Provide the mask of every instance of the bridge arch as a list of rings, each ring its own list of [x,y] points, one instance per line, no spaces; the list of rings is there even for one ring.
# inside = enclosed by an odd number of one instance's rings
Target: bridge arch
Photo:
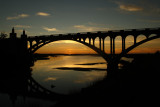
[[[152,29],[148,29],[148,28],[146,29],[140,29],[122,30],[111,31],[101,32],[90,32],[84,33],[70,34],[55,36],[42,36],[30,38],[28,38],[28,41],[31,41],[31,44],[32,44],[32,41],[37,41],[36,42],[36,44],[30,46],[29,50],[30,53],[34,53],[37,50],[47,44],[55,41],[64,40],[72,40],[78,42],[87,46],[92,49],[100,55],[109,63],[110,63],[109,61],[113,62],[113,60],[120,59],[118,58],[123,56],[135,48],[144,43],[150,41],[154,39],[159,38],[158,34],[160,33],[160,28]],[[115,55],[115,50],[116,40],[115,40],[120,34],[121,36],[122,42],[121,40],[122,52],[117,55],[119,56]],[[106,48],[106,43],[104,43],[104,42],[106,38],[108,39],[109,37],[109,51],[111,52],[106,51],[105,46]],[[98,37],[99,39],[99,48],[95,46],[95,38]],[[141,35],[144,35],[145,38],[137,41],[137,38],[141,37]],[[125,46],[128,44],[129,44],[129,46]],[[89,42],[85,41],[88,40],[89,40]],[[126,39],[129,38],[129,40]]]
[[[70,41],[74,41],[82,44],[90,48],[100,55],[104,60],[109,61],[109,58],[106,53],[102,51],[98,48],[91,44],[87,43],[83,41],[77,40],[73,40],[73,39]],[[34,49],[28,49],[33,51],[31,51],[32,53],[32,54],[42,47],[46,45],[47,44],[58,41],[60,41],[60,39],[58,40],[47,40],[49,41],[39,43],[38,47],[36,44],[32,47],[29,47]]]
[[[153,36],[149,38],[143,39],[145,40],[140,41],[133,45],[129,47],[124,51],[121,53],[121,57],[124,56],[132,50],[137,47],[147,42],[155,39],[160,38],[160,35],[159,37],[157,33],[157,36]]]

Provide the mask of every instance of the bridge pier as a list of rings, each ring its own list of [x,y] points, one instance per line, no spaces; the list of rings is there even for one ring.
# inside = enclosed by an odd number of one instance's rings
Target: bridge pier
[[[99,47],[101,51],[101,37],[99,37]]]
[[[122,53],[125,49],[125,37],[122,37]]]
[[[113,38],[113,56],[115,53],[115,38]]]
[[[137,35],[134,35],[134,46],[136,43]]]
[[[103,42],[103,52],[105,52],[105,38],[102,38]]]
[[[149,33],[145,33],[146,39],[148,39],[150,35]]]
[[[113,77],[117,74],[118,66],[118,61],[115,59],[117,58],[113,56],[110,60],[111,61],[106,61],[108,62],[107,67],[107,76],[108,78]]]
[[[91,38],[93,39],[93,46],[95,46],[95,38]]]
[[[113,45],[112,40],[112,38],[110,36],[110,53],[112,56],[113,52],[113,48],[112,43]]]
[[[81,42],[81,38],[79,38],[80,43]]]
[[[83,42],[85,43],[86,39],[87,38],[83,38]]]
[[[36,44],[34,44],[38,47],[39,42],[40,41],[36,40]]]
[[[89,38],[89,43],[91,46],[91,38]]]
[[[110,37],[110,47],[111,55],[114,55],[115,53],[115,38],[114,37]]]

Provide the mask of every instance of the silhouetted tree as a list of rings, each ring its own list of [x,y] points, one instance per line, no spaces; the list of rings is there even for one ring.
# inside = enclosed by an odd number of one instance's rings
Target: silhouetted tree
[[[3,39],[5,39],[8,35],[3,32],[1,32],[0,35],[0,40]]]

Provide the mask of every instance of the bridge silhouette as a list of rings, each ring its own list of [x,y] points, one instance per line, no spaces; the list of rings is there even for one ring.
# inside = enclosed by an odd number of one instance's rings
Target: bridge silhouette
[[[38,49],[39,49],[49,43],[62,40],[70,40],[78,42],[92,49],[96,52],[101,56],[107,61],[108,68],[106,69],[116,69],[118,68],[118,64],[121,58],[127,54],[129,52],[140,45],[152,40],[159,38],[160,38],[160,28],[151,28],[137,29],[119,30],[108,31],[90,32],[77,33],[63,34],[52,35],[34,36],[27,36],[25,33],[25,31],[23,31],[23,35],[22,33],[21,38],[17,38],[15,32],[13,27],[11,34],[10,32],[10,41],[15,41],[16,47],[17,47],[21,48],[16,50],[23,50],[19,52],[22,57],[23,58],[27,52],[31,57]],[[114,38],[118,37],[119,35],[121,38],[121,45],[122,49],[121,53],[117,54],[115,54],[115,44],[116,39]],[[110,39],[110,53],[106,53],[105,50],[105,38],[106,38],[109,37]],[[132,36],[134,41],[133,45],[130,46],[126,48],[126,39],[128,36]],[[99,47],[96,47],[95,43],[95,39],[98,38],[99,38]],[[138,41],[137,40],[138,37],[143,36],[141,35],[145,36],[145,39]]]
[[[115,66],[122,57],[126,55],[129,52],[140,45],[152,40],[159,38],[160,38],[160,28],[146,28],[144,29],[138,29],[120,30],[107,31],[91,32],[77,33],[67,34],[51,35],[37,36],[33,36],[27,37],[27,41],[28,41],[30,45],[29,46],[28,51],[33,54],[34,53],[39,49],[49,43],[61,40],[70,40],[78,42],[87,46],[92,49],[104,58],[107,62],[107,63]],[[122,51],[117,56],[115,53],[115,38],[118,36],[120,36],[122,41],[121,40],[122,46]],[[105,51],[105,38],[108,37],[110,38],[110,52],[108,55]],[[126,38],[129,36],[133,36],[134,40],[134,44],[129,47],[126,48]],[[146,37],[145,39],[137,42],[137,38],[142,35]],[[95,44],[95,40],[98,36],[99,40],[99,47],[96,47]],[[26,35],[24,31],[22,35]],[[88,39],[90,41],[85,41]],[[113,61],[114,63],[112,63]],[[115,63],[116,61],[117,63]],[[33,44],[34,43],[36,44]]]

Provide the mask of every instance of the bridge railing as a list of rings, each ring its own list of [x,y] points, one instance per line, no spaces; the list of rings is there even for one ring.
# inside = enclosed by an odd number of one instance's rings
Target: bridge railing
[[[148,28],[134,29],[129,29],[119,30],[115,30],[101,31],[87,32],[72,33],[60,34],[55,34],[47,35],[33,36],[31,36],[27,37],[31,39],[36,38],[41,38],[45,37],[44,38],[49,37],[53,37],[64,36],[62,37],[70,35],[73,36],[80,34],[84,35],[89,34],[105,33],[107,34],[114,33],[131,32],[134,31],[140,32],[141,31],[145,31],[150,30],[148,31],[152,30],[152,31],[156,30],[160,30],[160,27],[156,27],[158,28]]]

